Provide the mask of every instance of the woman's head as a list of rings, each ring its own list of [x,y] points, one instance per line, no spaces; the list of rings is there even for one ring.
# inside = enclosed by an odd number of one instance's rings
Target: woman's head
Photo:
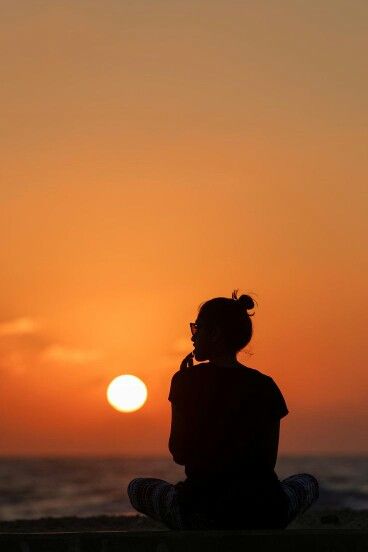
[[[216,355],[236,354],[241,350],[250,342],[253,331],[251,318],[247,311],[253,309],[255,301],[248,295],[241,295],[238,299],[237,294],[238,290],[234,290],[232,294],[232,298],[219,297],[208,300],[200,305],[196,321],[197,327],[197,332],[193,335],[192,340],[195,345],[195,358],[200,361]]]

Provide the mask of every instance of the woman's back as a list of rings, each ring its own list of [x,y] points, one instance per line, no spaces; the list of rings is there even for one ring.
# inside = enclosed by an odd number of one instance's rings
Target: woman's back
[[[282,417],[288,414],[287,406],[279,389],[272,379],[257,370],[240,365],[232,368],[217,366],[211,363],[203,363],[175,374],[172,379],[169,398],[172,403],[173,418],[169,444],[170,452],[179,458],[179,463],[185,465],[186,476],[196,478],[204,478],[212,474],[226,474],[227,470],[245,472],[250,469],[253,476],[256,469],[261,475],[273,471],[275,459],[270,448],[264,445],[269,442],[268,436]],[[274,444],[277,450],[278,435]]]
[[[267,493],[267,502],[272,509],[272,498],[279,499],[279,482],[274,470],[277,455],[279,419],[287,415],[288,410],[280,390],[271,378],[254,369],[239,365],[230,368],[219,366],[210,362],[200,364],[176,373],[172,378],[169,399],[172,403],[173,416],[169,444],[169,448],[176,462],[185,465],[186,481],[177,486],[186,505],[198,503],[199,497],[207,497],[201,507],[215,509],[220,505],[221,516],[224,515],[222,503],[226,496],[231,494],[233,504],[237,492],[246,484],[249,499],[257,495],[263,504]],[[212,498],[211,488],[214,492]]]

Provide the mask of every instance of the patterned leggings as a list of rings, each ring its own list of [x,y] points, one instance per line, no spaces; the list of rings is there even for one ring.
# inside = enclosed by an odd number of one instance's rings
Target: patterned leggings
[[[179,504],[177,492],[173,485],[161,479],[153,478],[135,478],[129,484],[127,489],[129,498],[133,507],[138,511],[152,518],[165,524],[168,528],[178,530],[215,528],[206,522],[209,521],[197,516],[193,515],[189,525],[184,519]],[[282,488],[288,499],[287,525],[294,519],[308,509],[317,499],[319,495],[319,489],[318,482],[315,477],[309,474],[303,473],[294,475],[280,481]]]

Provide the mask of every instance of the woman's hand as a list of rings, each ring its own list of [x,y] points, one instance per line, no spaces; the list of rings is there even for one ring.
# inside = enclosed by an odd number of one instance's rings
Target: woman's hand
[[[193,367],[193,352],[191,352],[185,357],[181,363],[180,368],[180,370],[185,370],[186,368]]]

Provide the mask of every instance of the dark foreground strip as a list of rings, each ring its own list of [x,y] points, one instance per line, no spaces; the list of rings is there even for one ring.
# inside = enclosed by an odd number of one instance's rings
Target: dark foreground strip
[[[368,552],[368,530],[354,530],[330,529],[322,530],[312,530],[256,531],[154,531],[131,532],[113,531],[84,532],[36,533],[0,534],[0,552],[6,552],[177,552],[303,552]]]

